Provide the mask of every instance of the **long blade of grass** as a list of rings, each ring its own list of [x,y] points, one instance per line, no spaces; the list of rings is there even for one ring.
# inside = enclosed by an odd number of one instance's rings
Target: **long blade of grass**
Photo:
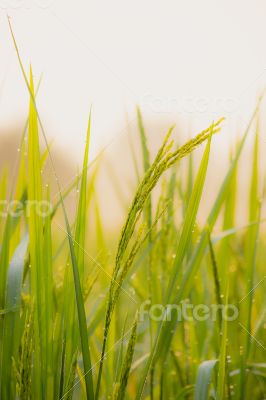
[[[221,336],[220,351],[219,361],[218,378],[216,396],[217,400],[222,400],[224,399],[226,395],[225,390],[225,384],[226,366],[227,344],[227,334],[228,330],[227,325],[227,319],[223,317],[222,326]],[[226,282],[225,297],[224,306],[226,307],[228,303],[228,296],[229,290],[228,281]]]
[[[30,98],[29,115],[28,140],[28,200],[36,206],[31,208],[28,218],[29,232],[29,248],[31,264],[31,287],[32,297],[35,305],[34,316],[34,328],[35,336],[34,347],[36,356],[34,368],[35,382],[34,389],[35,395],[41,399],[46,398],[47,370],[46,371],[47,364],[45,347],[46,339],[46,329],[44,317],[45,309],[45,296],[42,285],[42,281],[44,274],[44,249],[43,222],[42,218],[38,212],[36,205],[41,204],[42,200],[42,190],[41,169],[38,130],[38,122],[32,97]],[[30,90],[34,98],[34,90],[32,70],[30,70]]]
[[[242,312],[247,316],[245,327],[245,339],[244,348],[240,378],[240,395],[244,397],[246,381],[246,364],[249,356],[251,344],[252,341],[249,333],[252,331],[252,308],[254,296],[254,283],[256,264],[257,250],[257,246],[260,224],[250,225],[247,231],[246,240],[245,256],[246,262],[246,292],[249,294],[243,303],[242,308],[244,308]],[[249,222],[260,219],[261,206],[259,198],[259,122],[257,119],[257,123],[254,141],[253,152],[252,170],[249,197]]]
[[[72,267],[75,266],[72,270],[76,289],[76,302],[78,309],[79,326],[81,338],[81,346],[82,350],[85,375],[84,374],[86,387],[88,398],[93,398],[93,385],[90,355],[88,345],[88,337],[86,319],[83,296],[84,276],[84,253],[86,228],[87,210],[87,173],[89,150],[91,119],[90,113],[88,125],[86,145],[84,157],[79,200],[77,213],[75,234],[74,245],[73,242],[70,227],[67,220],[67,229],[71,253]],[[75,322],[76,318],[75,305],[73,300],[71,283],[68,281],[70,277],[67,270],[65,291],[66,290],[68,294],[66,300],[64,313],[69,316],[66,322],[66,369],[67,375],[72,368],[71,364],[76,363],[75,353],[77,355],[78,339],[79,333]],[[67,381],[66,393],[70,391],[69,384],[73,386],[73,383]]]

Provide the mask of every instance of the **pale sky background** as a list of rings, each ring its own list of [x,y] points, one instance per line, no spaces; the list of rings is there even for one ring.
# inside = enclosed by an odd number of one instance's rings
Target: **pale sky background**
[[[31,61],[36,81],[42,73],[43,79],[38,99],[39,111],[49,137],[76,157],[82,154],[89,110],[92,104],[93,110],[92,143],[94,152],[126,131],[126,113],[130,123],[135,124],[135,104],[140,104],[146,119],[159,118],[174,122],[182,121],[197,131],[217,117],[226,115],[228,131],[226,140],[230,140],[232,127],[242,127],[250,114],[257,95],[266,83],[266,0],[183,0],[152,0],[73,1],[65,0],[0,0],[0,123],[2,127],[11,127],[18,120],[25,121],[28,103],[28,94],[20,72],[8,27],[6,15],[10,15],[12,24],[24,64],[28,68]]]

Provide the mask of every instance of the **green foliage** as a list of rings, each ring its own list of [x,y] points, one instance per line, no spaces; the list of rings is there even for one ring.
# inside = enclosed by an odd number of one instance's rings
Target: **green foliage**
[[[214,172],[210,157],[213,135],[220,131],[222,118],[178,148],[170,138],[175,128],[170,128],[156,155],[152,160],[141,111],[137,109],[143,167],[136,166],[138,183],[121,232],[109,234],[102,217],[97,186],[99,163],[89,164],[89,150],[91,123],[90,114],[82,170],[67,187],[61,188],[38,110],[32,72],[28,80],[12,33],[15,47],[30,99],[26,128],[22,134],[20,161],[15,183],[10,181],[10,172],[6,169],[0,172],[0,200],[21,202],[22,208],[18,215],[4,214],[1,201],[0,252],[0,390],[2,400],[17,399],[168,399],[260,399],[265,397],[266,387],[264,330],[265,326],[265,243],[262,225],[261,173],[259,159],[259,126],[256,122],[261,98],[243,135],[234,152],[220,188],[209,211],[204,204],[208,191],[213,191],[208,180],[208,171]],[[239,162],[246,139],[255,124],[255,132],[252,161],[246,163],[250,173],[247,215],[240,228],[236,223]],[[226,321],[220,311],[216,319],[180,319],[176,307],[189,302],[195,305],[237,306],[240,313],[235,321]],[[52,164],[60,200],[56,200],[43,182],[42,171],[48,163]],[[73,189],[79,192],[75,214],[68,213],[65,203]],[[45,215],[38,212],[38,207],[25,208],[28,201],[38,205],[44,201],[51,204],[51,211]],[[159,305],[161,318],[151,318],[151,311]],[[199,224],[198,213],[201,207],[206,223]],[[198,165],[198,147],[203,144],[204,148]],[[176,306],[169,311],[168,304]],[[186,174],[180,173],[185,166]]]

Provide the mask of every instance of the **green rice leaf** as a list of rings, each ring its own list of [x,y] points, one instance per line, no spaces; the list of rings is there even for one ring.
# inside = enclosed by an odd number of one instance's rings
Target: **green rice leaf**
[[[218,360],[208,360],[201,363],[198,369],[197,377],[196,381],[195,390],[195,400],[206,400],[210,399],[208,394],[211,381],[212,377],[213,371],[218,362]]]

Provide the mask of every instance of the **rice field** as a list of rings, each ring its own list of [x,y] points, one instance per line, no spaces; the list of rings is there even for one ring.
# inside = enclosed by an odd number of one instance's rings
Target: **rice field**
[[[202,201],[203,190],[213,190],[205,185],[206,175],[211,166],[212,137],[223,133],[223,118],[214,122],[186,143],[177,145],[174,126],[170,127],[155,157],[151,157],[141,110],[136,111],[143,162],[137,166],[136,186],[124,223],[112,238],[105,231],[100,209],[97,205],[97,165],[90,161],[91,120],[93,113],[89,116],[82,170],[65,188],[57,176],[51,151],[38,109],[36,95],[38,84],[24,68],[14,36],[13,37],[23,78],[29,94],[29,109],[26,127],[21,137],[20,159],[14,180],[7,169],[0,172],[0,399],[113,399],[182,399],[186,400],[225,399],[266,399],[265,327],[265,245],[262,210],[265,194],[263,182],[265,171],[260,170],[259,136],[260,132],[259,115],[261,102],[260,98],[247,126],[232,154],[229,167],[225,170],[223,180],[204,224],[198,223],[198,211]],[[253,155],[248,167],[247,213],[242,225],[236,225],[239,164],[246,141],[251,134],[253,142]],[[44,180],[42,172],[48,163],[51,167],[57,184],[57,200]],[[66,203],[72,190],[78,192],[75,216],[68,214]],[[193,160],[199,146],[203,152],[198,166]],[[182,177],[178,172],[182,164],[187,173]],[[90,214],[95,214],[92,233]]]

